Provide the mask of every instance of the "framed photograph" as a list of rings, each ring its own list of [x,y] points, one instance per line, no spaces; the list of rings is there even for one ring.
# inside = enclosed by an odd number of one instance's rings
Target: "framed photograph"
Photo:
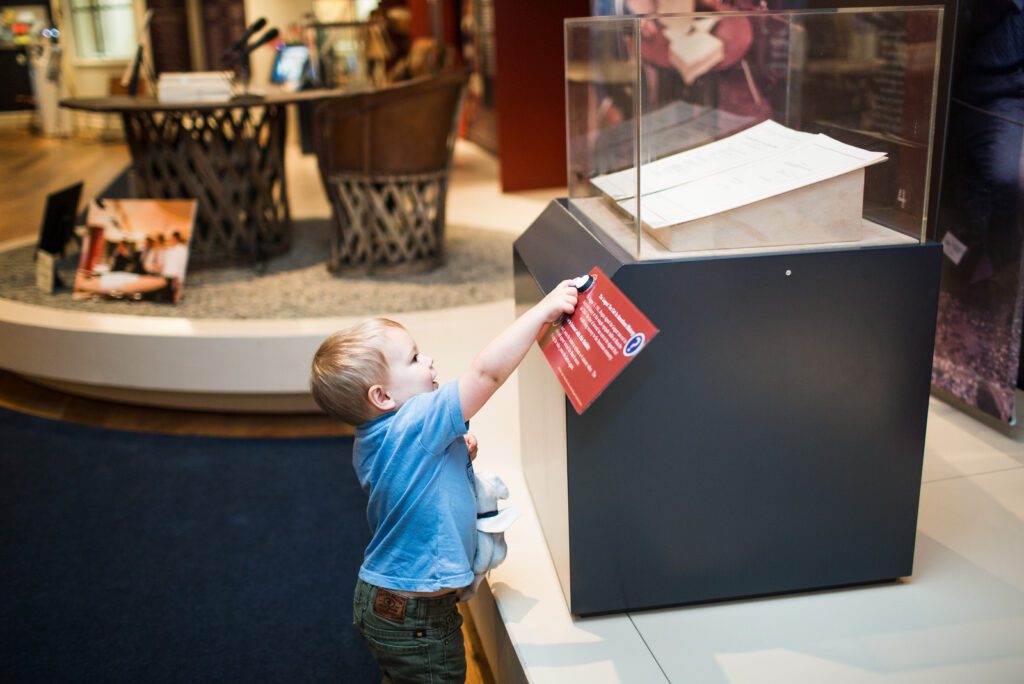
[[[98,199],[90,205],[87,217],[87,231],[84,237],[73,292],[73,299],[108,299],[178,303],[182,297],[197,206],[196,200],[156,200]]]

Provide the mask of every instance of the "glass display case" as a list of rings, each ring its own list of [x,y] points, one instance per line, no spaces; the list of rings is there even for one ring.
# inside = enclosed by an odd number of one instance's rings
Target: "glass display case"
[[[661,259],[725,249],[776,250],[811,245],[859,246],[925,240],[942,23],[940,6],[908,8],[680,14],[587,18],[566,21],[565,32],[569,206],[577,217],[601,229],[639,259]]]
[[[927,8],[671,15],[570,20],[566,24],[569,196],[552,202],[514,244],[516,309],[531,307],[564,278],[602,273],[659,331],[582,411],[576,411],[540,349],[531,350],[519,369],[521,466],[570,612],[582,616],[887,581],[912,575],[928,407],[942,248],[925,238],[943,10]],[[632,355],[636,348],[597,344],[600,324],[576,313],[565,323],[581,342],[572,353],[598,379],[591,355]]]

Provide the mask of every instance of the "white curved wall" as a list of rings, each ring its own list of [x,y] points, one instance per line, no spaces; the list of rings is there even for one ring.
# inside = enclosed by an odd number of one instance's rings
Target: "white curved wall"
[[[78,394],[156,405],[225,410],[306,411],[315,409],[308,393],[309,363],[317,347],[331,332],[356,322],[362,317],[264,320],[215,320],[86,313],[0,300],[0,367]],[[445,310],[387,315],[405,324],[422,348],[431,350],[442,378],[468,362],[512,315],[511,300]],[[451,320],[464,320],[466,325],[453,326]]]

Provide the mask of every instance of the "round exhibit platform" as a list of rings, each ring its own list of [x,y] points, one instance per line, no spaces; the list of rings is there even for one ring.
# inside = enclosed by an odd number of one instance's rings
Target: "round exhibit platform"
[[[330,224],[326,218],[295,221],[293,250],[260,266],[190,271],[186,277],[184,298],[179,305],[105,300],[72,301],[70,288],[49,296],[35,288],[34,238],[0,244],[0,366],[55,389],[94,398],[165,407],[225,411],[268,412],[307,412],[317,410],[308,393],[308,371],[313,353],[328,334],[369,316],[382,315],[399,319],[425,349],[431,349],[438,369],[454,369],[461,361],[462,346],[455,338],[473,337],[473,322],[512,316],[512,236],[502,232],[448,226],[446,264],[432,272],[408,276],[336,277],[327,272]],[[61,261],[58,272],[69,285],[73,278],[77,253]],[[467,321],[464,329],[453,329],[452,320]]]

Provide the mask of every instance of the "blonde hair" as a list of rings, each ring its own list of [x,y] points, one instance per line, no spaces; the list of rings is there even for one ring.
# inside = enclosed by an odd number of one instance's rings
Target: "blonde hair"
[[[358,425],[374,417],[377,412],[369,400],[368,391],[374,384],[384,384],[388,377],[388,366],[381,348],[381,337],[387,328],[403,328],[399,323],[383,318],[374,318],[349,328],[334,333],[323,342],[313,357],[310,384],[311,393],[317,405],[329,415],[352,425]]]

